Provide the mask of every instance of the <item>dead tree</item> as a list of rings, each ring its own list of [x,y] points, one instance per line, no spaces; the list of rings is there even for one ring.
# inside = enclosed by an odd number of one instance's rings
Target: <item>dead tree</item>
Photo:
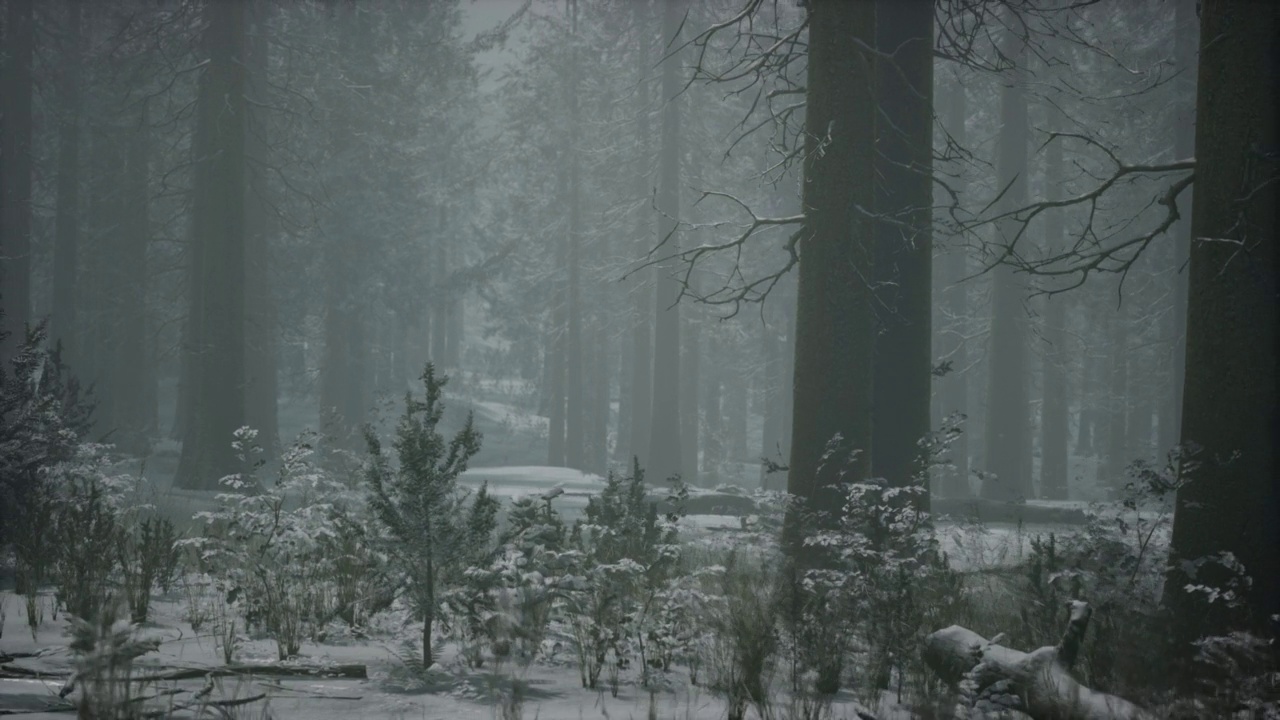
[[[998,644],[1003,635],[989,640],[968,629],[954,625],[934,632],[925,639],[924,661],[942,679],[962,693],[961,707],[957,708],[957,717],[988,717],[1002,713],[1021,714],[1037,720],[1156,720],[1156,715],[1122,698],[1088,688],[1076,680],[1070,672],[1081,646],[1092,611],[1086,602],[1071,601],[1068,625],[1058,645],[1045,647],[1026,653]]]

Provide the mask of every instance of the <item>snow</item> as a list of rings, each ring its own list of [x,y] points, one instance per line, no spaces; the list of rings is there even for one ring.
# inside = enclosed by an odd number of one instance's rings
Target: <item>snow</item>
[[[391,638],[367,640],[337,640],[325,644],[303,643],[302,654],[308,663],[363,663],[369,667],[369,680],[264,678],[222,679],[213,696],[231,698],[266,692],[270,717],[282,720],[348,720],[353,717],[366,718],[488,719],[502,716],[497,700],[510,684],[511,668],[464,670],[447,645],[443,659],[420,685],[408,690],[397,680],[399,663],[390,651]],[[650,695],[625,673],[615,698],[605,686],[598,690],[582,689],[576,667],[567,660],[573,650],[564,648],[550,657],[539,660],[519,675],[527,687],[522,716],[544,720],[578,720],[582,718],[642,718],[648,716]],[[153,619],[142,632],[163,639],[158,652],[141,657],[137,664],[154,668],[202,668],[220,665],[209,631],[197,633],[182,619],[182,603],[174,595],[154,602]],[[34,643],[28,630],[22,599],[4,591],[0,597],[8,612],[0,639],[0,653],[27,653],[43,648],[41,657],[14,659],[12,665],[58,673],[68,673],[72,659],[66,648],[66,616],[44,620]],[[716,693],[690,684],[676,675],[671,689],[654,694],[657,717],[693,720],[717,720],[725,717],[725,703]],[[21,709],[30,720],[66,720],[71,712],[34,712],[56,703],[62,677],[43,679],[0,679],[0,711]],[[237,662],[268,662],[274,659],[274,643],[264,639],[245,639]],[[904,709],[895,707],[887,693],[876,716],[888,720],[911,717]],[[833,717],[854,717],[855,701],[842,695],[835,701]],[[176,698],[188,698],[205,683],[199,679],[163,684],[183,690]],[[233,717],[260,717],[258,702]]]

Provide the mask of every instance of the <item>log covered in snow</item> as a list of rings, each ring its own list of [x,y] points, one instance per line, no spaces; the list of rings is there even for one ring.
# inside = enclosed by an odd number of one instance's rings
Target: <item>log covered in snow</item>
[[[1067,718],[1074,720],[1156,720],[1156,715],[1120,697],[1088,688],[1073,678],[1069,671],[1077,656],[1092,611],[1086,603],[1074,600],[1070,605],[1070,621],[1058,646],[1048,646],[1026,653],[998,644],[1002,636],[989,640],[963,627],[951,626],[935,632],[926,638],[924,657],[926,664],[942,679],[961,691],[967,710],[979,717],[1002,711],[1018,711],[1036,720]]]

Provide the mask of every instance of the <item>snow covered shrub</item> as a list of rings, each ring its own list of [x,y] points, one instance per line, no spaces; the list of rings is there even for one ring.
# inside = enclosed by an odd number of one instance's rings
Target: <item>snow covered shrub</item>
[[[574,527],[570,538],[577,550],[577,566],[565,585],[564,609],[573,632],[583,687],[594,689],[608,660],[616,673],[630,662],[643,602],[664,588],[678,565],[680,552],[675,525],[688,494],[686,487],[678,482],[666,498],[675,511],[665,516],[659,515],[656,503],[646,501],[647,490],[642,469],[637,465],[627,477],[611,472],[600,495],[590,498],[582,519]]]
[[[54,576],[59,601],[70,614],[85,620],[93,620],[115,589],[119,545],[126,530],[124,514],[127,493],[135,481],[127,476],[113,474],[107,446],[85,444],[78,447],[74,457],[47,469],[48,486],[55,495],[51,530],[55,555]]]
[[[1167,636],[1160,607],[1174,495],[1189,458],[1175,450],[1163,467],[1139,460],[1128,467],[1128,481],[1116,502],[1093,505],[1089,522],[1079,529],[1032,540],[1030,554],[1022,568],[1023,579],[1014,585],[1020,623],[1005,628],[1015,646],[1036,647],[1055,644],[1063,622],[1065,602],[1072,599],[1087,601],[1094,610],[1092,631],[1084,642],[1078,664],[1083,682],[1096,689],[1128,696],[1140,696],[1166,684],[1168,667],[1157,661],[1169,654],[1151,650],[1164,647]]]
[[[118,562],[121,569],[123,590],[130,608],[133,623],[143,623],[147,621],[152,591],[158,585],[168,586],[175,574],[178,560],[177,537],[173,524],[167,519],[156,517],[144,517],[139,521],[135,520],[122,528],[118,550]]]
[[[555,491],[540,496],[519,498],[513,501],[507,514],[506,525],[498,536],[498,550],[487,563],[479,563],[465,570],[460,586],[449,590],[445,598],[447,624],[459,642],[464,660],[473,668],[482,667],[486,646],[497,662],[509,658],[526,667],[540,651],[549,625],[562,580],[572,565],[572,554],[568,549],[568,529],[551,504]]]
[[[892,487],[882,482],[847,483],[841,514],[832,529],[820,531],[807,539],[810,544],[827,549],[831,563],[826,567],[810,571],[807,581],[820,597],[828,597],[845,617],[856,618],[853,636],[861,667],[862,688],[869,698],[896,679],[900,699],[905,681],[929,673],[920,664],[918,648],[925,635],[952,622],[964,599],[962,580],[940,550],[928,513],[920,510],[913,498],[926,491],[920,486]]]
[[[77,689],[80,693],[77,703],[78,717],[106,720],[126,720],[162,715],[155,710],[144,706],[145,697],[140,696],[138,683],[133,674],[135,659],[158,648],[158,641],[140,637],[135,626],[119,619],[120,603],[114,600],[101,608],[97,616],[92,621],[77,617],[72,618],[70,648],[74,655],[74,675],[60,693],[64,697]]]
[[[481,435],[475,430],[470,415],[461,431],[447,442],[438,429],[444,410],[442,400],[446,377],[437,377],[433,365],[427,363],[422,376],[426,396],[420,400],[407,393],[404,412],[397,425],[393,446],[397,462],[393,465],[373,430],[365,431],[369,460],[365,475],[370,508],[389,536],[387,548],[391,563],[405,580],[407,596],[416,618],[422,623],[422,661],[425,669],[433,664],[432,634],[447,584],[490,551],[491,538],[496,524],[497,502],[483,487],[473,499],[457,482],[472,457],[480,451]]]
[[[244,427],[237,431],[234,445],[242,460],[253,469],[221,479],[228,492],[217,495],[218,509],[196,513],[195,518],[204,523],[204,535],[178,543],[196,548],[201,566],[213,577],[218,591],[226,594],[226,603],[243,607],[247,620],[259,626],[276,641],[280,660],[298,654],[302,638],[324,626],[332,616],[324,599],[331,594],[335,560],[323,541],[333,536],[334,497],[341,494],[343,488],[315,466],[310,436],[305,434],[283,452],[276,482],[265,488],[253,474],[261,464],[251,460],[262,451],[254,445],[257,432]]]
[[[51,539],[53,500],[44,470],[50,466],[71,459],[82,436],[88,431],[93,405],[88,392],[83,392],[62,361],[60,348],[47,350],[45,325],[40,324],[27,331],[8,367],[0,366],[0,547],[11,543],[15,557],[16,593],[33,593],[47,580],[54,561],[51,552],[55,547]],[[9,332],[0,329],[0,344],[8,338]]]
[[[777,609],[774,592],[777,586],[776,567],[767,559],[749,559],[744,552],[733,551],[726,559],[720,578],[721,592],[709,618],[713,634],[712,686],[726,695],[729,720],[742,720],[749,705],[755,707],[760,717],[767,717],[771,680],[778,648]]]

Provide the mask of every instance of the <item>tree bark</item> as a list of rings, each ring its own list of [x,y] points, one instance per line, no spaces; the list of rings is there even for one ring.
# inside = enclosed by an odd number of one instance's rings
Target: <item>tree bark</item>
[[[151,234],[149,214],[149,130],[145,111],[137,126],[130,131],[124,174],[125,195],[123,205],[122,228],[114,254],[121,270],[115,293],[117,305],[115,334],[117,338],[112,386],[114,439],[116,444],[127,451],[145,455],[155,410],[147,404],[156,395],[147,388],[156,378],[150,350],[146,292],[149,283],[147,255]]]
[[[579,115],[577,30],[578,14],[577,0],[567,0],[569,17],[571,50],[569,57],[569,69],[566,74],[568,115],[564,150],[568,163],[568,204],[569,222],[568,231],[569,253],[568,261],[566,367],[566,466],[580,470],[585,470],[584,386],[583,367],[581,291],[582,220],[581,215],[581,183],[578,152],[577,124]]]
[[[918,443],[930,433],[932,310],[932,238],[933,38],[934,4],[920,0],[876,0],[876,48],[893,59],[880,57],[876,70],[876,101],[881,117],[876,124],[875,193],[875,237],[876,319],[871,456],[874,474],[897,486],[923,485],[927,493],[916,498],[924,510],[928,508],[926,464]]]
[[[1205,568],[1198,574],[1190,573],[1190,563],[1218,552],[1231,552],[1253,580],[1245,595],[1254,622],[1261,624],[1280,611],[1280,500],[1277,486],[1280,425],[1276,403],[1280,333],[1276,318],[1280,271],[1276,249],[1277,207],[1273,196],[1277,173],[1275,152],[1280,143],[1275,76],[1280,5],[1221,0],[1204,0],[1201,5],[1200,57],[1196,113],[1196,193],[1193,201],[1184,389],[1181,440],[1199,445],[1198,462],[1177,493],[1166,601],[1173,608],[1176,650],[1185,657],[1194,651],[1187,643],[1204,634],[1220,634],[1229,627],[1217,604],[1207,607],[1182,589],[1189,582],[1221,584],[1224,578]]]
[[[806,145],[802,201],[805,219],[801,231],[799,273],[795,319],[794,408],[787,490],[820,511],[839,509],[839,483],[865,480],[870,472],[872,351],[871,291],[866,282],[872,268],[874,233],[872,220],[855,209],[873,207],[874,192],[869,173],[856,170],[872,167],[875,119],[873,58],[859,49],[855,40],[874,47],[875,4],[832,0],[814,0],[809,3],[810,23],[806,117]],[[824,462],[829,445],[834,454]]]

